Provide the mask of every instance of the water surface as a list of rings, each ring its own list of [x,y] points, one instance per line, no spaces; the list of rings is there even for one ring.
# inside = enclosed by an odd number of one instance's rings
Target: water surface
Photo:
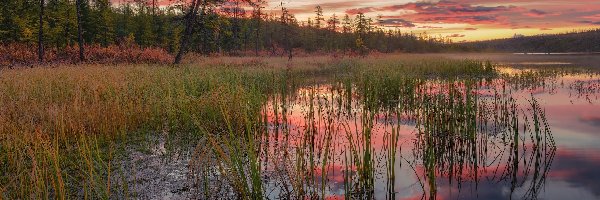
[[[365,85],[345,83],[309,85],[293,91],[273,96],[263,111],[268,131],[261,139],[260,161],[265,175],[265,194],[272,199],[283,198],[299,194],[311,197],[328,198],[424,199],[600,199],[600,174],[597,170],[600,166],[600,109],[598,95],[600,88],[600,77],[596,72],[513,67],[506,65],[500,71],[504,74],[496,79],[467,80],[406,80],[384,85]]]

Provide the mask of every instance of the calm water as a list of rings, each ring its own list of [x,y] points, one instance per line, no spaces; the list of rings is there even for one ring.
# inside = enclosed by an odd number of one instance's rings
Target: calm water
[[[558,71],[535,73],[538,69],[504,67],[500,70],[506,75],[497,79],[472,81],[414,80],[374,86],[355,84],[316,84],[273,96],[263,112],[268,130],[261,140],[260,160],[265,176],[265,195],[272,199],[303,193],[307,196],[323,198],[430,199],[600,199],[600,99],[600,76],[592,72],[570,72]]]

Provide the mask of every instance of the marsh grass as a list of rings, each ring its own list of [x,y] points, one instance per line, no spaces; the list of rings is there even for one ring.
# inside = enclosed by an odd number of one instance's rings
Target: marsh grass
[[[407,159],[401,156],[401,128],[412,125],[416,130],[411,165],[428,198],[435,198],[438,180],[444,179],[460,185],[466,179],[478,182],[480,168],[491,163],[490,153],[499,153],[505,157],[494,163],[499,166],[510,165],[502,175],[516,187],[524,184],[525,179],[519,179],[520,172],[532,172],[529,197],[534,197],[539,193],[553,156],[554,144],[544,112],[535,98],[531,97],[527,108],[518,105],[511,95],[514,81],[523,87],[544,86],[544,75],[536,74],[504,75],[490,62],[391,56],[365,59],[301,58],[291,63],[275,58],[200,59],[184,66],[172,67],[148,65],[120,66],[66,66],[55,68],[3,70],[0,76],[0,168],[0,196],[8,199],[31,198],[135,198],[128,181],[118,181],[129,173],[118,164],[126,157],[126,148],[135,144],[147,149],[153,147],[147,136],[165,134],[167,153],[189,152],[189,177],[196,188],[198,198],[285,198],[290,199],[327,198],[333,195],[342,195],[346,198],[375,198],[379,177],[384,176],[387,198],[394,199],[396,192],[396,168]],[[483,97],[477,93],[484,88],[491,88],[493,97]],[[491,144],[508,148],[489,150]],[[529,146],[523,144],[528,136],[533,145]],[[383,149],[376,144],[381,138],[383,142]],[[412,164],[424,166],[422,172]]]
[[[272,82],[276,77],[270,69],[240,71],[233,68],[220,69],[193,67],[169,68],[154,66],[87,66],[85,67],[64,67],[48,69],[27,69],[2,71],[0,82],[1,121],[0,132],[0,161],[3,174],[0,179],[2,194],[8,198],[26,197],[45,198],[74,198],[109,197],[112,190],[120,188],[110,184],[111,166],[115,157],[119,154],[116,142],[125,140],[135,132],[145,132],[150,133],[166,130],[173,133],[198,132],[195,121],[203,121],[203,131],[220,132],[228,129],[218,124],[225,124],[226,116],[235,116],[230,123],[244,122],[237,114],[220,110],[222,106],[233,109],[236,97],[233,88],[254,89],[256,94],[264,93],[271,88],[267,85],[258,83]]]

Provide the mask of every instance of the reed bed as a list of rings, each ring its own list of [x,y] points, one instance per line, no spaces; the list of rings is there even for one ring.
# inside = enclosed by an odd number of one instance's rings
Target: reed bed
[[[121,188],[112,184],[109,178],[114,171],[114,161],[128,135],[139,135],[131,133],[154,133],[164,131],[174,134],[183,133],[194,133],[200,131],[221,132],[228,128],[222,125],[228,115],[236,117],[231,123],[242,123],[239,113],[236,89],[252,89],[254,94],[262,94],[271,89],[264,82],[276,82],[277,77],[271,70],[247,71],[224,67],[219,69],[196,67],[171,68],[158,66],[72,66],[71,67],[27,69],[2,71],[0,82],[0,101],[2,105],[0,117],[0,166],[3,172],[0,181],[3,196],[10,198],[28,197],[35,198],[74,198],[110,197],[111,191]],[[263,100],[259,98],[248,99],[249,105]],[[223,112],[218,108],[227,106],[229,112]],[[194,122],[202,122],[202,130]]]
[[[543,185],[555,151],[555,144],[542,107],[532,94],[524,105],[512,94],[525,88],[558,86],[549,80],[563,72],[504,74],[490,62],[425,58],[419,57],[390,56],[374,58],[303,58],[290,62],[277,58],[240,58],[222,59],[202,58],[181,66],[138,65],[116,66],[96,65],[4,70],[0,72],[0,174],[0,197],[11,199],[30,198],[83,199],[135,198],[128,181],[118,181],[129,172],[120,165],[130,145],[144,140],[150,135],[167,134],[167,152],[187,152],[190,158],[187,170],[197,198],[213,199],[218,198],[258,199],[271,198],[304,199],[323,199],[338,195],[345,198],[373,199],[384,190],[385,198],[395,199],[398,167],[410,167],[418,179],[425,198],[435,199],[437,184],[444,180],[459,187],[464,182],[479,182],[480,173],[486,173],[493,164],[499,169],[498,177],[515,188],[529,184],[527,198],[535,198]],[[571,85],[574,90],[588,96],[594,93],[597,82]],[[410,140],[406,139],[405,129],[412,129]],[[413,151],[402,151],[403,144]]]

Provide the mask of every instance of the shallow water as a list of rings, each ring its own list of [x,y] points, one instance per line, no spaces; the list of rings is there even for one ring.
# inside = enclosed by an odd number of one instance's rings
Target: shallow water
[[[369,87],[355,84],[320,84],[307,86],[294,91],[273,96],[263,111],[268,132],[260,139],[260,160],[264,177],[265,195],[272,199],[292,197],[403,199],[580,199],[600,199],[600,181],[600,129],[600,75],[591,72],[577,73],[556,72],[532,75],[537,70],[503,68],[504,76],[493,80],[463,81],[423,80],[401,84]]]

